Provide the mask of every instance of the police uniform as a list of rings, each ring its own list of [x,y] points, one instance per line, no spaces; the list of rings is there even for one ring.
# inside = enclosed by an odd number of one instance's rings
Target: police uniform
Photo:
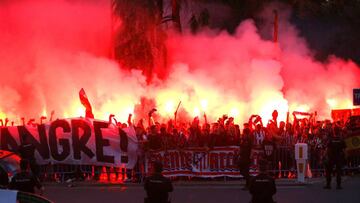
[[[251,203],[274,203],[274,201],[272,197],[276,192],[276,187],[274,178],[273,178],[264,172],[263,173],[264,169],[263,170],[262,168],[260,173],[251,180],[249,190],[252,196],[252,198]],[[265,161],[261,162],[260,161],[261,166],[259,167],[263,168],[266,167],[266,162]]]
[[[39,190],[42,186],[37,178],[28,172],[27,171],[23,171],[21,172],[16,174],[11,180],[9,187],[11,189],[18,190],[24,192],[35,193],[34,187],[37,187]]]
[[[8,187],[9,181],[8,173],[3,169],[0,166],[0,189],[6,189]]]
[[[35,146],[31,143],[24,143],[20,145],[18,151],[20,155],[21,158],[25,160],[29,161],[30,165],[31,172],[37,177],[38,177],[39,173],[39,167],[36,162],[36,160],[34,156],[35,150]]]
[[[147,195],[147,198],[145,198],[145,203],[169,203],[169,197],[168,193],[173,191],[173,187],[171,182],[170,180],[159,173],[157,173],[145,179],[145,183],[144,187],[146,191]]]
[[[345,161],[345,157],[344,150],[346,147],[346,145],[343,139],[339,136],[337,136],[329,138],[327,146],[327,150],[326,171],[326,180],[327,184],[326,184],[325,188],[328,189],[331,187],[331,178],[333,170],[334,165],[336,169],[337,181],[337,188],[341,190],[341,183],[342,167]]]
[[[240,145],[240,153],[239,151],[240,157],[239,164],[240,174],[245,178],[246,182],[245,188],[244,189],[248,188],[249,184],[249,180],[250,176],[249,173],[249,169],[251,161],[250,156],[252,147],[250,138],[243,138],[242,142]]]

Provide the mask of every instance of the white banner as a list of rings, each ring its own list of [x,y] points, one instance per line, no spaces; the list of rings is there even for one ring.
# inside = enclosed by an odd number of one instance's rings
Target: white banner
[[[80,118],[74,118],[70,119],[59,119],[50,123],[40,125],[22,126],[1,127],[0,134],[0,148],[4,150],[15,151],[16,153],[22,137],[28,137],[30,141],[35,147],[35,156],[38,164],[58,163],[65,164],[94,165],[133,168],[137,161],[138,142],[136,136],[134,128],[131,126],[127,128],[120,128],[114,125],[110,125],[105,121]]]

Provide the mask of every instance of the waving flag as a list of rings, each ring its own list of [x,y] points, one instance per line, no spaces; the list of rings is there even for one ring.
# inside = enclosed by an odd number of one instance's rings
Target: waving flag
[[[92,108],[90,103],[88,99],[84,89],[82,87],[81,90],[79,92],[79,97],[82,104],[86,109],[85,117],[88,118],[94,118],[94,116],[92,112]]]

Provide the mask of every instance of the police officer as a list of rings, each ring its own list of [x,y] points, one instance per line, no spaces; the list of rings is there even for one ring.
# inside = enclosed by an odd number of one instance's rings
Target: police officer
[[[8,188],[9,180],[8,174],[5,170],[0,167],[0,189],[4,189]]]
[[[249,169],[251,161],[250,157],[251,153],[252,146],[250,134],[251,134],[250,129],[246,128],[243,131],[243,136],[241,140],[240,146],[240,150],[239,155],[240,153],[239,165],[240,173],[244,178],[246,182],[245,186],[244,186],[243,190],[247,190],[249,186],[250,177],[249,173]]]
[[[334,165],[336,169],[337,181],[337,189],[342,189],[341,183],[342,167],[345,161],[345,155],[344,151],[346,147],[346,145],[344,141],[341,136],[341,129],[337,126],[333,127],[333,131],[332,135],[329,139],[327,145],[327,154],[325,167],[326,171],[326,184],[324,188],[325,189],[331,189],[331,178],[333,170]]]
[[[39,167],[36,161],[34,153],[35,153],[35,146],[31,142],[29,137],[25,134],[24,134],[20,137],[22,138],[22,142],[18,149],[19,154],[21,158],[22,159],[27,160],[30,165],[31,172],[37,177],[39,177]]]
[[[153,173],[151,176],[146,178],[144,188],[147,194],[147,198],[145,198],[145,203],[170,203],[168,193],[173,191],[173,187],[171,181],[167,178],[162,175],[162,164],[159,162],[154,162],[153,167]]]
[[[267,162],[264,160],[259,160],[259,174],[253,178],[250,182],[249,190],[252,196],[252,198],[251,203],[274,203],[274,201],[272,197],[276,192],[276,187],[274,178],[270,177],[267,173],[266,171],[267,167]]]
[[[36,177],[29,172],[29,164],[28,160],[22,159],[20,162],[20,166],[21,172],[14,175],[10,182],[9,187],[11,189],[22,191],[22,192],[35,193],[35,187],[39,189],[42,195],[44,188],[40,183],[37,177]]]

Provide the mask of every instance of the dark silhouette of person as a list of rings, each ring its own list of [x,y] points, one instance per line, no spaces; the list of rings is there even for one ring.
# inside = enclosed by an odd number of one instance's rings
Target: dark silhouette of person
[[[8,186],[9,182],[9,178],[7,173],[4,169],[0,167],[0,189],[6,189]]]
[[[39,177],[39,167],[36,161],[35,156],[35,147],[33,143],[30,140],[29,136],[25,135],[23,135],[21,136],[22,140],[21,144],[18,149],[18,152],[22,160],[27,160],[30,165],[31,172],[37,177]]]
[[[162,164],[159,162],[154,162],[152,167],[153,171],[152,175],[146,178],[144,186],[144,188],[147,194],[147,196],[144,200],[145,203],[170,203],[169,198],[169,192],[173,192],[173,187],[171,181],[167,178],[162,175]]]
[[[35,187],[41,190],[41,194],[43,193],[44,189],[37,177],[33,175],[33,174],[29,172],[29,164],[28,160],[22,159],[20,162],[20,166],[21,172],[14,175],[9,185],[9,189],[17,190],[19,191],[31,193],[35,193]]]
[[[249,188],[250,178],[249,171],[251,160],[250,158],[252,146],[250,134],[251,134],[250,130],[247,128],[245,128],[243,134],[244,132],[240,145],[240,150],[239,155],[240,153],[239,164],[240,174],[243,176],[246,182],[244,187],[243,190],[247,190]]]
[[[332,136],[329,139],[327,145],[327,158],[325,166],[326,174],[326,184],[324,188],[325,189],[331,189],[331,178],[333,171],[334,165],[336,170],[337,189],[342,189],[341,183],[342,169],[343,165],[345,161],[345,155],[344,151],[346,147],[346,145],[344,141],[341,136],[341,130],[339,127],[335,126],[333,130]]]
[[[252,196],[251,203],[274,203],[273,196],[277,192],[276,187],[274,178],[273,178],[267,174],[266,169],[267,171],[267,162],[268,161],[260,159],[262,160],[259,160],[259,174],[256,176],[250,181],[249,190]]]

